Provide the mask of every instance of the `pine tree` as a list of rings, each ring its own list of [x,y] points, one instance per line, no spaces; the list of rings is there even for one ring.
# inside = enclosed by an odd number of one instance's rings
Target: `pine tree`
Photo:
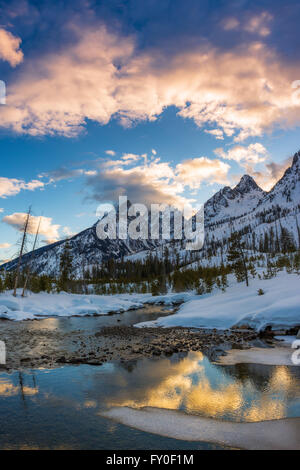
[[[234,266],[235,275],[239,283],[245,280],[247,286],[249,286],[248,276],[248,272],[246,262],[244,251],[244,245],[241,241],[241,237],[238,233],[234,233],[230,238],[229,243],[230,241],[230,247],[228,255],[228,261],[229,261],[234,263],[233,268]]]
[[[212,278],[211,276],[207,276],[205,279],[205,283],[206,291],[207,293],[211,293],[212,292],[214,283]]]
[[[13,289],[14,285],[14,278],[12,273],[10,272],[6,272],[4,282],[4,286],[5,290],[9,290]]]
[[[151,284],[151,292],[152,296],[158,296],[159,294],[159,289],[157,280],[154,280]]]
[[[72,257],[70,251],[70,246],[67,241],[65,245],[64,250],[60,257],[60,276],[58,282],[58,289],[60,290],[67,291],[69,286],[69,282],[72,278],[72,268],[73,270],[72,261]]]
[[[203,295],[205,293],[205,289],[201,280],[199,280],[198,286],[196,290],[196,293],[199,295]]]
[[[226,287],[228,287],[227,277],[225,273],[223,272],[221,276],[222,291],[224,292],[226,289]]]
[[[256,269],[253,263],[252,265],[251,263],[250,268],[250,272],[254,280],[255,276],[256,278],[257,273]]]

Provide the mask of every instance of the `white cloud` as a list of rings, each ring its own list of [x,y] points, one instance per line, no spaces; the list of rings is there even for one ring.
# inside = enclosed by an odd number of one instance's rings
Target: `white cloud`
[[[230,166],[227,164],[217,159],[210,159],[206,157],[197,158],[186,160],[182,163],[178,164],[176,168],[178,177],[180,181],[187,185],[191,188],[200,188],[202,181],[213,183],[224,184],[228,184],[227,176]]]
[[[264,190],[269,191],[277,182],[283,175],[286,169],[290,167],[292,163],[292,157],[289,157],[283,161],[279,163],[273,162],[266,163],[263,171],[259,171],[254,169],[252,165],[247,168],[248,172]]]
[[[213,135],[217,140],[224,140],[224,135],[222,130],[218,129],[214,129],[212,130],[205,130],[205,133]]]
[[[112,165],[111,162],[102,164],[97,174],[87,179],[87,188],[91,190],[89,197],[98,201],[113,200],[117,200],[120,195],[126,195],[131,202],[139,202],[148,204],[155,203],[164,203],[176,206],[181,207],[185,204],[191,204],[194,200],[187,197],[184,193],[186,189],[194,190],[199,188],[203,182],[224,184],[227,183],[227,174],[230,167],[228,164],[216,159],[210,159],[206,157],[195,158],[186,160],[179,164],[173,166],[168,162],[161,162],[158,157],[147,162],[146,155],[124,154],[125,161],[129,161],[129,165],[122,165],[123,160],[118,161],[118,165]],[[129,156],[134,156],[134,158],[129,158]]]
[[[256,143],[246,146],[237,145],[225,152],[221,147],[215,150],[216,155],[227,160],[233,160],[235,161],[244,168],[245,172],[254,178],[259,186],[261,186],[264,190],[269,191],[282,176],[284,172],[292,163],[292,156],[279,163],[269,161],[269,157],[267,149],[261,143]],[[260,169],[255,168],[258,164]]]
[[[30,215],[30,223],[28,229],[28,234],[35,234],[37,230],[39,222],[40,224],[40,229],[39,231],[40,235],[44,235],[47,242],[51,242],[59,240],[59,235],[58,231],[61,225],[52,224],[52,218],[43,216],[39,217]],[[27,215],[26,213],[15,213],[5,216],[2,220],[7,224],[13,227],[18,230],[22,230],[24,223],[26,219]]]
[[[248,164],[255,164],[263,162],[267,159],[268,154],[266,149],[263,145],[259,143],[254,143],[256,144],[251,144],[247,147],[239,145],[234,146],[226,152],[221,147],[215,150],[216,155],[224,159],[229,160],[233,160],[243,165]]]
[[[124,166],[128,166],[135,162],[136,162],[141,159],[147,160],[147,154],[139,155],[131,153],[123,153],[122,157],[120,159],[116,160],[106,160],[103,164],[103,166],[108,167]]]
[[[111,200],[117,200],[120,195],[126,195],[131,202],[139,202],[148,204],[155,203],[162,203],[173,204],[177,206],[181,206],[188,201],[182,194],[184,187],[180,182],[176,181],[175,174],[169,163],[163,163],[158,159],[148,164],[142,163],[131,168],[125,167],[120,165],[110,167],[102,166],[96,176],[89,177],[87,180],[87,187],[91,189],[91,198],[98,201]]]
[[[116,152],[112,150],[106,150],[105,152],[107,155],[114,156],[116,155]]]
[[[210,133],[221,139],[222,135],[231,136],[238,142],[252,136],[258,136],[275,125],[290,126],[300,123],[299,106],[292,99],[291,84],[300,73],[300,64],[286,62],[265,44],[255,41],[246,45],[240,44],[229,51],[222,51],[210,45],[195,48],[189,52],[180,52],[175,56],[167,57],[157,68],[157,58],[161,52],[138,52],[133,38],[110,33],[104,26],[95,30],[77,30],[77,41],[56,54],[48,54],[24,63],[22,75],[10,86],[9,103],[0,109],[0,126],[12,129],[16,132],[34,135],[59,134],[70,136],[78,134],[83,128],[87,119],[106,125],[113,117],[119,119],[122,124],[128,126],[144,120],[154,121],[169,106],[176,106],[179,116],[193,120],[200,128],[207,125],[215,127]],[[265,34],[262,25],[269,22],[268,16],[247,19],[246,28]]]
[[[33,180],[26,183],[24,180],[20,180],[15,178],[0,177],[0,198],[5,198],[9,196],[13,196],[17,194],[22,190],[28,190],[33,191],[36,189],[41,189],[45,187],[45,183],[39,180]]]
[[[62,230],[64,234],[68,237],[71,237],[75,235],[75,231],[74,233],[68,226],[64,226]]]
[[[0,60],[6,61],[13,67],[14,67],[23,61],[23,53],[20,48],[21,39],[15,36],[11,33],[4,29],[0,28]]]

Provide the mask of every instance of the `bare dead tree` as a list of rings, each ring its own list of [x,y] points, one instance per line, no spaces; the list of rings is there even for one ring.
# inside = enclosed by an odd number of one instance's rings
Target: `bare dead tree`
[[[28,227],[30,218],[31,208],[30,206],[27,213],[27,214],[22,231],[23,233],[20,251],[19,253],[18,264],[17,264],[15,280],[13,296],[15,296],[16,298],[17,292],[17,287],[19,278],[21,263],[22,258],[26,240]]]
[[[25,280],[22,293],[22,297],[24,297],[26,292],[27,286],[29,282],[31,275],[31,267],[34,254],[34,251],[36,248],[37,243],[40,229],[41,221],[41,217],[40,217],[36,233],[32,249],[30,256],[30,259],[27,267]]]

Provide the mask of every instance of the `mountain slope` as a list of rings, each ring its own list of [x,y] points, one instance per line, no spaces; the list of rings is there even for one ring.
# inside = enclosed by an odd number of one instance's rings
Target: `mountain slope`
[[[50,276],[57,276],[59,273],[60,257],[64,250],[66,242],[68,243],[73,261],[74,273],[77,277],[81,276],[84,270],[111,258],[120,259],[124,256],[144,250],[153,249],[157,246],[156,240],[133,240],[129,239],[125,240],[101,240],[97,237],[96,230],[96,223],[93,226],[77,234],[71,238],[37,249],[33,254],[29,253],[24,255],[22,261],[23,266],[31,260],[34,267],[34,271],[39,274],[46,274]],[[16,259],[2,266],[4,269],[11,270],[15,269],[17,264],[17,259]]]
[[[213,223],[221,222],[233,217],[241,216],[250,212],[257,207],[266,194],[256,183],[250,175],[244,175],[238,184],[232,189],[227,186],[221,189],[205,203],[205,222],[209,225]]]
[[[226,252],[228,245],[228,240],[232,232],[237,232],[241,233],[248,249],[260,250],[266,243],[266,233],[271,248],[275,250],[275,241],[280,248],[285,242],[284,237],[288,237],[296,247],[300,248],[300,151],[294,155],[292,164],[269,193],[264,192],[249,175],[244,175],[234,188],[224,187],[208,200],[205,205],[205,245],[201,253],[195,253],[204,260],[211,256],[215,256],[220,252]],[[33,253],[33,260],[34,270],[39,274],[47,274],[51,276],[58,276],[59,270],[60,256],[67,242],[70,246],[75,276],[81,277],[84,269],[100,264],[103,260],[124,258],[133,260],[146,258],[150,251],[153,256],[162,256],[162,247],[167,241],[155,240],[133,240],[129,238],[125,240],[101,240],[96,236],[96,224],[91,227],[79,233],[70,239],[40,248]],[[180,253],[182,258],[187,258],[183,242],[167,243],[170,256]],[[11,270],[16,268],[17,259],[3,265],[4,269]],[[23,267],[27,263],[31,255],[23,255]]]

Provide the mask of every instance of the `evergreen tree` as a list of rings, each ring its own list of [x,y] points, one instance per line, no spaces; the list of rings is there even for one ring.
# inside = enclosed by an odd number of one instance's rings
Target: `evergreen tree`
[[[227,277],[225,273],[223,272],[221,276],[222,291],[224,292],[226,289],[226,287],[228,287]]]
[[[230,244],[230,247],[228,255],[228,261],[233,262],[233,265],[236,277],[239,283],[245,280],[247,287],[249,284],[248,277],[248,273],[244,251],[244,245],[241,240],[241,236],[237,233],[233,233],[229,240]]]
[[[250,267],[250,272],[254,280],[255,276],[256,278],[257,272],[254,264],[251,264]]]
[[[159,294],[159,288],[157,280],[154,280],[151,284],[151,292],[152,296],[158,296]]]
[[[70,246],[67,241],[65,245],[63,252],[60,257],[60,276],[58,282],[58,289],[60,290],[67,291],[69,286],[69,282],[72,278],[72,268],[73,270],[72,261],[72,257],[70,251]]]
[[[206,291],[207,293],[211,293],[212,292],[214,283],[212,278],[211,276],[207,276],[205,279],[205,285]]]
[[[5,290],[9,290],[13,289],[14,285],[14,277],[12,273],[13,272],[6,272],[4,282],[4,286]]]
[[[197,288],[196,291],[198,295],[203,295],[205,293],[205,289],[201,280],[199,280],[199,283]]]

